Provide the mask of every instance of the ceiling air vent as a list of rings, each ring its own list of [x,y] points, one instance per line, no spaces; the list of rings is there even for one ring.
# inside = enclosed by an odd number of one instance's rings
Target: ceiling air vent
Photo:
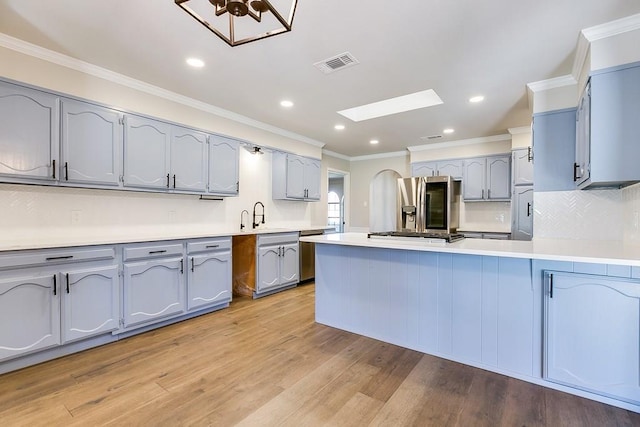
[[[350,67],[358,64],[360,62],[354,58],[352,54],[348,52],[343,53],[316,63],[313,65],[326,74],[327,74]]]
[[[433,140],[437,139],[442,138],[442,135],[432,135],[430,136],[426,136],[420,137],[420,139],[425,140]]]

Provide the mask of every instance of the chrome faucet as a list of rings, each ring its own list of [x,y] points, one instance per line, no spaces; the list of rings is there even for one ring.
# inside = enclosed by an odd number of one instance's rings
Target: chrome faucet
[[[259,201],[254,204],[253,211],[253,221],[252,225],[254,229],[262,223],[263,225],[265,222],[265,218],[264,205],[260,202]],[[262,214],[256,214],[256,206],[258,205],[262,206]],[[262,217],[260,222],[256,222],[256,217],[258,216]]]
[[[243,214],[245,213],[247,214],[247,218],[248,220],[248,216],[249,212],[245,209],[246,210],[242,210],[241,215],[240,231],[241,230],[242,230],[246,227],[243,220]]]

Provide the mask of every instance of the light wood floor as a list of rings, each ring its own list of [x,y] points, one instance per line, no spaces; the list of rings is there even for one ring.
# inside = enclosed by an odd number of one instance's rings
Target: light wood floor
[[[0,376],[0,426],[65,426],[72,425],[163,426],[197,425],[358,426],[501,426],[640,426],[640,415],[616,408],[338,330],[314,323],[314,285],[305,285],[260,300],[236,299],[228,309],[43,364]]]

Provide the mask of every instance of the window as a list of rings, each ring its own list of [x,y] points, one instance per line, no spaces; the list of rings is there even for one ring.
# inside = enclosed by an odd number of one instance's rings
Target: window
[[[343,222],[342,201],[336,192],[331,191],[328,195],[328,225],[335,227],[337,232],[343,232]]]

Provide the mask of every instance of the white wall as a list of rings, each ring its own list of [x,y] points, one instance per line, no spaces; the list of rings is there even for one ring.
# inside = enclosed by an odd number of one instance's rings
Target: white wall
[[[640,61],[640,49],[637,48],[640,44],[640,30],[634,30],[593,41],[590,47],[590,67],[591,71],[597,70],[624,64]]]
[[[143,235],[157,233],[158,229],[188,231],[199,229],[238,228],[241,209],[251,210],[255,201],[262,201],[266,205],[267,226],[313,226],[312,203],[271,200],[271,153],[255,156],[241,149],[240,160],[240,196],[218,201],[200,201],[197,196],[143,193],[107,190],[94,190],[0,184],[0,210],[2,217],[0,233],[6,239],[27,236],[89,234],[108,235],[137,233]],[[321,148],[223,117],[159,96],[121,84],[0,47],[0,76],[102,103],[129,111],[141,113],[254,142],[262,146],[272,147],[316,158],[322,158]]]

